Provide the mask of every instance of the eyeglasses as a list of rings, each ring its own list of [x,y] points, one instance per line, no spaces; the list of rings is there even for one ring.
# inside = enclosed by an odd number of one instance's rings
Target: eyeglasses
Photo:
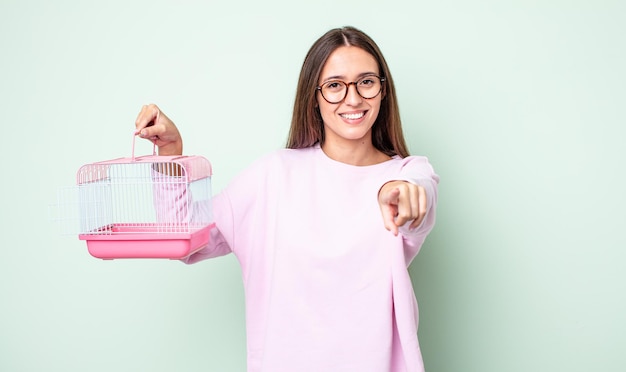
[[[347,96],[349,86],[354,85],[358,94],[365,99],[372,99],[379,95],[382,90],[382,84],[385,80],[385,78],[374,75],[367,75],[354,82],[346,82],[339,80],[331,80],[326,82],[320,86],[316,87],[316,90],[319,90],[322,96],[328,103],[335,104],[342,102]]]

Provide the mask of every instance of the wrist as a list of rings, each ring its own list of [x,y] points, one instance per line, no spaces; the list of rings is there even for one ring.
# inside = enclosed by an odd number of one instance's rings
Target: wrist
[[[165,145],[159,146],[158,150],[158,154],[161,156],[171,156],[182,155],[183,153],[183,147],[182,140],[177,141],[169,143]]]
[[[176,142],[171,142],[165,145],[159,146],[158,151],[159,156],[177,156],[182,155],[182,141],[178,141]],[[160,173],[165,174],[169,176],[181,176],[183,173],[182,169],[180,165],[170,166],[164,166],[164,164],[155,164],[156,167],[154,169]]]

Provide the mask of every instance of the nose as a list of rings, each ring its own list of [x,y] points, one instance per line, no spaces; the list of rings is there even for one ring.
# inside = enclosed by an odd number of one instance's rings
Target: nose
[[[351,106],[356,106],[361,103],[363,99],[358,92],[357,89],[356,83],[353,82],[348,84],[347,89],[347,94],[345,99],[345,103]]]

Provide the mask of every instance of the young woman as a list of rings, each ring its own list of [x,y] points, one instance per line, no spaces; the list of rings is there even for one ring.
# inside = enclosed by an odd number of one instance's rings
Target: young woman
[[[331,30],[316,41],[307,54],[300,75],[287,147],[262,157],[241,173],[212,200],[216,226],[206,247],[184,260],[190,263],[230,253],[235,254],[241,265],[245,291],[249,371],[318,371],[339,372],[424,371],[417,335],[417,305],[407,269],[434,225],[438,177],[425,157],[409,156],[403,136],[393,81],[386,62],[375,42],[360,30],[347,27]],[[182,154],[182,139],[175,124],[153,104],[143,107],[135,122],[139,135],[156,143],[161,155]]]

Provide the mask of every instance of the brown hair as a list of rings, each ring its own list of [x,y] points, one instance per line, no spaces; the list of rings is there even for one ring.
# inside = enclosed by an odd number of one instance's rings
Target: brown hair
[[[324,142],[324,127],[320,112],[317,107],[316,90],[321,72],[330,54],[336,49],[342,46],[354,46],[362,49],[373,56],[377,62],[381,76],[385,78],[380,109],[378,116],[372,128],[372,140],[374,147],[389,156],[397,155],[404,157],[409,155],[402,131],[400,115],[393,80],[386,62],[379,48],[371,38],[361,31],[352,27],[344,27],[330,30],[317,40],[312,46],[306,56],[302,66],[298,82],[291,125],[286,148],[300,148],[309,147],[315,144]]]

